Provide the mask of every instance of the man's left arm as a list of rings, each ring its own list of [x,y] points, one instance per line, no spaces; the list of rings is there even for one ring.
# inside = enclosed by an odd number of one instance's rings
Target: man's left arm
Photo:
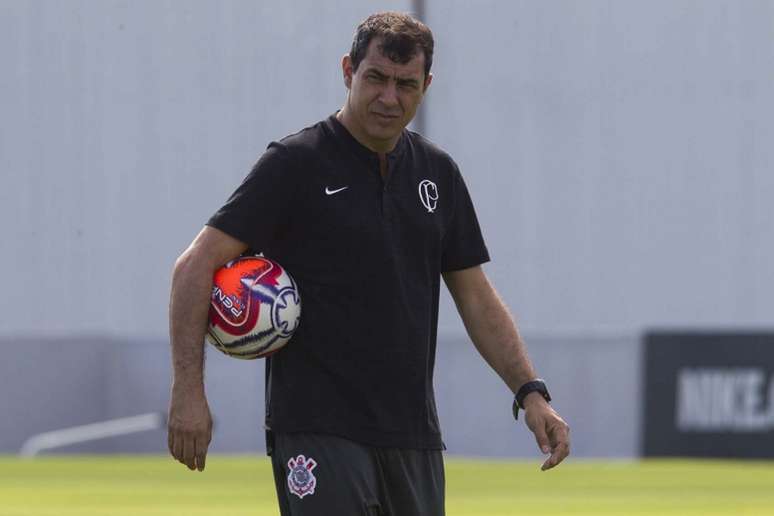
[[[444,273],[443,278],[452,296],[469,335],[479,352],[515,394],[523,384],[537,378],[513,319],[504,303],[497,294],[480,266]],[[533,392],[525,397],[523,403],[526,414],[526,423],[535,436],[539,447],[544,454],[551,453],[540,469],[546,470],[556,466],[570,453],[569,426],[539,393]]]

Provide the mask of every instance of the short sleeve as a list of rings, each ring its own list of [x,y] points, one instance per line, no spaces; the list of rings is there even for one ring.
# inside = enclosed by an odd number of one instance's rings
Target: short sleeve
[[[272,142],[241,184],[222,207],[208,220],[207,225],[216,228],[245,243],[257,252],[271,246],[289,222],[289,211],[287,207],[292,205],[292,197],[295,191],[294,174],[289,162],[288,151],[280,144]]]
[[[449,225],[444,235],[441,268],[442,272],[465,269],[488,262],[490,259],[468,190],[457,167],[453,164],[454,182],[454,206]]]

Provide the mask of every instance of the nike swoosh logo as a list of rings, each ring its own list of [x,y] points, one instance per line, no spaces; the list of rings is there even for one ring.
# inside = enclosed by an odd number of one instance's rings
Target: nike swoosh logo
[[[332,195],[347,189],[349,187],[347,186],[337,189],[333,190],[331,190],[327,187],[326,186],[325,190],[326,195]]]

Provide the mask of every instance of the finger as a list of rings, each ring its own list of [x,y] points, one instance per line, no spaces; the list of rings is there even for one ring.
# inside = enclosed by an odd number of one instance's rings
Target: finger
[[[541,469],[546,470],[551,468],[557,465],[565,459],[568,456],[570,451],[569,428],[564,422],[562,424],[552,427],[550,431],[552,448],[551,446],[552,455],[546,460]]]
[[[196,464],[198,471],[203,471],[205,467],[205,463],[207,452],[207,444],[196,439],[196,454],[195,458]]]
[[[539,423],[534,430],[534,433],[538,446],[542,453],[547,454],[551,451],[550,441],[543,425]]]
[[[195,455],[194,446],[194,440],[193,436],[185,436],[183,444],[182,457],[182,461],[189,469],[194,470],[195,468],[194,459]]]
[[[566,423],[563,422],[553,427],[549,430],[551,446],[551,450],[553,451],[557,448],[563,445],[565,446],[568,453],[569,453],[569,446],[570,442],[569,431],[569,427]]]
[[[541,467],[541,470],[545,471],[554,467],[563,461],[569,454],[569,445],[566,443],[562,443],[553,449],[551,456],[545,461]]]
[[[182,436],[177,432],[173,432],[172,443],[173,447],[172,452],[174,458],[182,463],[183,440]]]

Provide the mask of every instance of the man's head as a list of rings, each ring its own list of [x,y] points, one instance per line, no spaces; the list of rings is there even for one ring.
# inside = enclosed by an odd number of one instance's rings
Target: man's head
[[[384,12],[374,14],[365,19],[357,28],[349,55],[356,71],[366,55],[370,44],[375,39],[379,40],[378,49],[380,53],[397,63],[403,64],[407,63],[420,52],[424,57],[424,77],[428,76],[432,65],[434,46],[433,34],[426,25],[406,14],[397,12]]]
[[[382,152],[391,150],[403,130],[413,118],[426,90],[432,79],[431,68],[433,52],[433,37],[428,27],[406,14],[391,12],[372,14],[357,27],[350,53],[343,58],[342,63],[345,84],[349,90],[347,101],[340,115],[341,120],[359,141],[374,150]]]

